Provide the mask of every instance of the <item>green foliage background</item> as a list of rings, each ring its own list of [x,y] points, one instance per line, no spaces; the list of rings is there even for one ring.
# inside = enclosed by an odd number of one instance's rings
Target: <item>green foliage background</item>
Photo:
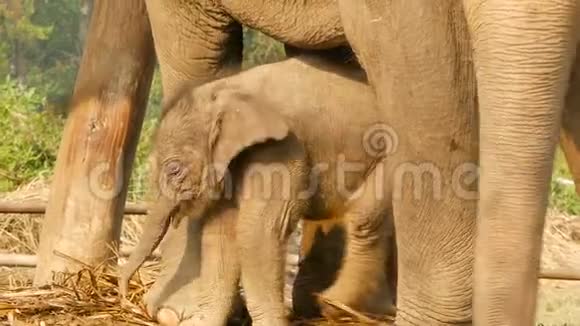
[[[0,0],[0,192],[10,191],[39,177],[49,177],[53,169],[70,98],[82,52],[82,34],[83,16],[81,12],[81,5],[89,0]],[[132,175],[128,199],[133,201],[142,198],[145,193],[147,170],[147,155],[150,149],[151,134],[157,122],[162,95],[159,74],[156,70]],[[256,31],[244,29],[244,68],[279,60],[284,57],[284,50],[281,44]],[[552,187],[551,205],[577,216],[580,212],[580,203],[573,187],[562,185],[556,181],[556,177],[571,178],[562,154],[558,152],[556,157]],[[8,5],[19,4],[17,13]]]
[[[37,178],[50,177],[56,159],[60,138],[82,53],[81,8],[83,3],[89,0],[0,0],[0,192],[10,191]],[[141,134],[129,188],[129,200],[138,200],[145,195],[147,170],[147,155],[150,149],[151,136],[159,115],[162,92],[159,73],[156,69],[150,95],[146,116]],[[254,30],[244,29],[244,68],[282,59],[285,54],[281,44]]]

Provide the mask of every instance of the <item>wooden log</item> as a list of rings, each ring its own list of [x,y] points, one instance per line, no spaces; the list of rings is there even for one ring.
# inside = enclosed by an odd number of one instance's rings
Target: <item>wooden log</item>
[[[46,203],[42,202],[20,202],[16,203],[10,202],[4,202],[0,201],[0,214],[44,214],[46,209]],[[124,214],[129,215],[147,215],[147,209],[145,205],[128,203],[125,206]]]
[[[580,271],[566,270],[555,269],[553,270],[544,270],[540,271],[539,278],[542,279],[558,280],[573,281],[580,281]]]
[[[36,255],[14,254],[0,254],[0,266],[21,267],[35,267],[37,263],[37,259]]]
[[[75,86],[71,107],[63,133],[41,235],[34,284],[39,285],[51,282],[53,271],[78,271],[78,265],[55,254],[59,252],[90,265],[95,265],[113,258],[113,250],[119,239],[129,177],[144,115],[155,64],[155,53],[150,26],[144,0],[95,0],[82,59]]]
[[[35,267],[37,264],[37,255],[15,254],[0,254],[0,266],[23,267]],[[539,279],[559,280],[568,281],[580,281],[580,271],[556,270],[540,271]],[[130,255],[135,248],[125,248],[121,247],[120,254],[122,257],[126,257]],[[287,264],[298,264],[298,256],[294,255],[288,255],[287,260]],[[158,259],[160,256],[158,249],[149,257]]]
[[[21,267],[36,267],[39,258],[35,255],[19,254],[4,254],[0,253],[0,266]],[[129,248],[121,247],[120,254],[121,257],[127,257],[133,252],[134,248],[130,247]],[[158,259],[161,256],[157,250],[150,255],[150,258]]]

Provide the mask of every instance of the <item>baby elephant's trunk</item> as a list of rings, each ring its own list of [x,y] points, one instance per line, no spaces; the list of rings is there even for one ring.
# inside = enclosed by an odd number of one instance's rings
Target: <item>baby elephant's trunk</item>
[[[170,218],[176,207],[176,205],[166,198],[162,198],[153,208],[149,213],[146,221],[144,231],[138,244],[125,265],[122,266],[119,284],[120,292],[123,297],[127,296],[128,292],[129,281],[134,274],[147,258],[157,247],[166,233],[170,224]]]

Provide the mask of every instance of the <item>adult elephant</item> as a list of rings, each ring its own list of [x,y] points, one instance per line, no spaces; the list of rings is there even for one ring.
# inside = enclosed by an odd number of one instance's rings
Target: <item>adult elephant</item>
[[[541,244],[554,152],[567,90],[570,115],[577,109],[577,74],[571,74],[576,50],[578,19],[578,0],[541,0],[387,1],[360,1],[338,0],[346,35],[365,67],[377,94],[379,104],[395,126],[404,126],[399,161],[434,162],[447,178],[462,160],[479,160],[481,167],[476,240],[472,240],[474,208],[459,204],[457,193],[446,193],[445,201],[429,205],[413,203],[407,186],[403,185],[403,197],[394,201],[399,259],[399,271],[397,324],[533,325]],[[464,113],[477,107],[479,122],[473,121]],[[477,137],[477,125],[481,141],[478,153],[469,139]],[[571,121],[565,125],[567,134],[578,133]],[[471,282],[473,276],[474,282],[473,317],[471,309]],[[441,133],[433,133],[435,126],[452,126]],[[414,131],[422,131],[423,137],[414,137]],[[576,145],[566,150],[576,152]]]

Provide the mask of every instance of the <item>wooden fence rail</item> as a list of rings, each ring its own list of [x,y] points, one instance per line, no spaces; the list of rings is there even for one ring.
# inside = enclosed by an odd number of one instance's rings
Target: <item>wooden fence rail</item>
[[[6,254],[0,253],[0,266],[21,267],[36,267],[37,263],[37,255],[19,254]],[[123,248],[123,246],[120,250],[120,257],[126,257],[130,255],[135,248]],[[160,256],[159,252],[155,250],[150,256],[150,258],[159,258]]]
[[[46,205],[45,203],[40,201],[30,202],[24,202],[16,203],[4,201],[0,201],[0,214],[44,214]],[[6,254],[0,254],[0,266],[11,266],[32,267],[36,267],[36,255]],[[572,281],[580,281],[580,271],[560,270],[548,270],[550,271],[541,270],[539,277],[541,279],[561,280]],[[125,214],[130,215],[145,215],[148,213],[145,205],[139,204],[127,203],[125,206]],[[132,250],[122,248],[120,254],[123,256],[127,256]]]
[[[16,202],[0,201],[0,214],[45,214],[46,203],[41,201]],[[0,253],[0,266],[25,267],[35,267],[37,263],[37,255],[15,254],[6,254]],[[145,205],[140,204],[126,203],[124,213],[127,215],[147,215],[147,210]],[[120,256],[127,256],[132,252],[133,248],[122,248],[120,250]],[[159,257],[159,252],[154,252],[151,257]]]
[[[0,266],[23,267],[36,267],[36,255],[14,254],[0,254]],[[541,270],[539,277],[541,279],[559,280],[570,281],[580,281],[580,271],[552,269],[553,270]],[[132,252],[133,248],[121,248],[120,253],[121,256],[128,256]],[[155,258],[159,258],[159,254],[156,250],[151,256]]]
[[[0,201],[0,214],[44,214],[46,207],[46,203],[41,201],[27,202],[18,202]],[[125,205],[125,209],[124,213],[127,215],[147,215],[147,209],[145,205],[139,204],[128,203]]]

